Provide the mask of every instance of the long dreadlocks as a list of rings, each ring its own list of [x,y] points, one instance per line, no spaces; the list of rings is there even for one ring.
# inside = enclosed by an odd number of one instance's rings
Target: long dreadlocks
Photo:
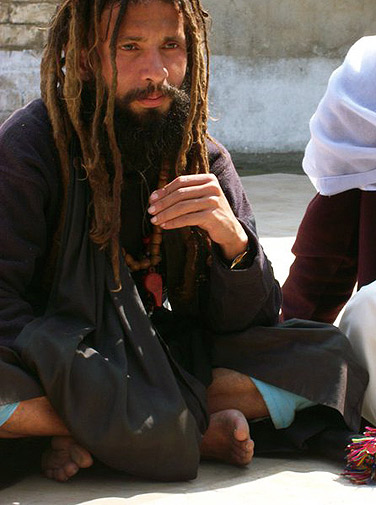
[[[121,196],[123,173],[121,154],[116,139],[114,123],[115,98],[117,87],[116,46],[119,29],[129,4],[136,4],[146,0],[65,0],[59,7],[50,27],[47,44],[43,55],[41,69],[41,92],[51,120],[55,142],[61,159],[63,187],[66,196],[69,179],[69,165],[68,146],[74,134],[79,138],[82,154],[82,165],[85,169],[92,194],[92,220],[90,233],[91,239],[102,247],[110,246],[115,280],[119,281],[119,243]],[[207,13],[203,10],[200,0],[162,0],[177,6],[184,17],[188,44],[188,67],[191,95],[189,114],[185,125],[182,143],[177,157],[175,174],[209,172],[209,164],[205,139],[207,135],[209,56],[206,27]],[[108,90],[104,84],[99,57],[96,48],[99,42],[99,26],[104,8],[119,6],[113,33],[109,33],[112,71],[112,82]],[[95,110],[90,124],[84,121],[83,91],[85,86],[81,63],[82,53],[87,55],[88,63],[95,85]],[[112,170],[108,170],[106,152],[111,152]],[[190,160],[187,167],[187,154]]]

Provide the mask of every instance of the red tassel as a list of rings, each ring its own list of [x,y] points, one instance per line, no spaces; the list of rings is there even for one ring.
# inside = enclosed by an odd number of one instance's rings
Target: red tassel
[[[347,448],[347,464],[345,470],[342,475],[349,479],[353,484],[368,484],[375,480],[376,472],[376,429],[374,428],[366,427],[365,435],[353,439],[351,444]]]

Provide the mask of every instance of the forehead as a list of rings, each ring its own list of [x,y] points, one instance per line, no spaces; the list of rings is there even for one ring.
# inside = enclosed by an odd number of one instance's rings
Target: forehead
[[[144,36],[150,33],[164,35],[179,35],[184,37],[184,19],[177,1],[171,0],[130,0],[120,22],[118,36],[136,36],[137,34]],[[121,2],[115,2],[107,5],[101,15],[100,28],[102,41],[110,39],[116,26],[121,8]]]

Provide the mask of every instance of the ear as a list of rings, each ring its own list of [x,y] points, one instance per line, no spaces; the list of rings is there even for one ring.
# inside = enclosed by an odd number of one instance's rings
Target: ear
[[[81,50],[79,66],[80,70],[80,76],[83,81],[88,81],[91,79],[92,75],[92,69],[89,60],[88,53],[86,49],[82,49],[84,50]]]

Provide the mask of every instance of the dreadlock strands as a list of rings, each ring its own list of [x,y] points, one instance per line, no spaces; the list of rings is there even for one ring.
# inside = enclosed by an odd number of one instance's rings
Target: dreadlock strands
[[[117,84],[116,43],[120,26],[129,3],[137,4],[137,0],[64,0],[53,18],[43,56],[41,68],[41,92],[50,117],[55,142],[60,156],[64,198],[65,204],[69,177],[69,146],[73,133],[78,137],[82,154],[82,164],[85,168],[92,195],[92,220],[90,232],[91,239],[101,247],[110,246],[114,275],[118,280],[119,268],[119,238],[123,168],[120,151],[116,139],[114,125],[114,112]],[[181,147],[178,154],[175,170],[176,174],[205,172],[209,171],[206,143],[207,131],[207,97],[209,70],[209,55],[206,32],[206,14],[199,0],[170,0],[178,5],[184,17],[190,42],[188,54],[191,84],[191,100],[189,116],[185,126]],[[109,33],[113,76],[111,86],[106,90],[102,75],[100,59],[96,49],[99,42],[99,27],[103,12],[107,5],[119,4],[113,32]],[[82,120],[83,109],[82,92],[85,87],[80,66],[82,53],[86,55],[90,72],[95,89],[95,109],[90,124]],[[110,151],[113,171],[108,171],[105,149]],[[151,247],[156,248],[159,244],[160,237],[156,233]],[[187,155],[189,151],[191,164],[187,169]]]
[[[90,161],[90,169],[88,175],[90,186],[92,190],[93,210],[93,220],[90,235],[93,241],[103,247],[111,241],[113,244],[111,231],[112,213],[112,201],[110,179],[106,164],[104,152],[102,151],[103,137],[103,109],[105,94],[105,88],[101,68],[100,60],[96,50],[99,40],[99,27],[103,6],[103,0],[94,0],[92,20],[93,30],[91,43],[86,52],[87,64],[95,83],[95,107],[90,132],[90,141],[92,153]],[[112,257],[117,256],[114,253]]]
[[[208,94],[208,87],[209,65],[209,54],[210,54],[208,42],[207,31],[205,28],[206,22],[209,16],[208,14],[202,7],[199,0],[194,0],[198,12],[201,20],[201,32],[203,36],[203,41],[206,58],[206,62],[205,71],[207,77],[204,84],[205,84],[204,88],[205,104]]]
[[[79,29],[77,21],[77,7],[76,2],[71,2],[71,21],[69,29],[69,40],[65,49],[65,55],[66,75],[63,87],[63,95],[66,102],[67,110],[75,130],[82,136],[86,133],[82,126],[82,122],[80,116],[82,86],[82,82],[80,78],[80,59],[81,45],[79,37]],[[85,148],[88,142],[83,142]]]
[[[98,166],[102,166],[101,174],[103,178],[100,184],[95,182],[98,177],[92,177],[93,173],[92,152],[97,150],[91,148],[90,135],[81,120],[81,101],[82,83],[80,77],[80,57],[82,49],[87,47],[88,34],[83,30],[83,12],[88,9],[89,3],[67,0],[62,5],[53,19],[41,67],[41,92],[49,114],[53,130],[55,142],[60,155],[64,196],[64,203],[66,203],[66,195],[69,178],[69,148],[72,132],[77,134],[82,151],[83,163],[88,174],[88,178],[93,186],[97,186],[97,190],[93,191],[93,195],[102,195],[92,200],[109,201],[109,191],[106,191],[106,179],[108,175],[103,163]],[[105,221],[103,212],[99,222]],[[78,9],[81,4],[82,9]]]
[[[182,2],[182,11],[189,25],[190,33],[192,39],[191,56],[192,63],[191,74],[191,99],[190,110],[185,129],[182,145],[178,157],[176,169],[177,176],[184,171],[187,161],[186,155],[189,150],[193,149],[191,173],[208,172],[209,170],[207,159],[207,154],[205,140],[207,117],[205,110],[207,107],[207,94],[208,74],[207,67],[204,63],[205,59],[202,49],[202,42],[206,40],[206,35],[205,24],[203,20],[203,10],[199,1],[193,0],[190,3]],[[209,55],[206,41],[205,44],[207,65],[209,60]],[[204,166],[198,163],[199,159],[204,160]]]
[[[182,2],[182,10],[189,28],[191,39],[190,57],[191,61],[191,99],[189,115],[185,127],[182,145],[177,159],[176,174],[180,175],[185,169],[187,162],[187,153],[190,152],[190,160],[191,164],[189,173],[209,173],[209,166],[206,142],[207,130],[207,96],[209,73],[209,53],[206,34],[205,16],[199,0],[191,0],[191,2]],[[184,280],[181,292],[182,299],[187,301],[191,299],[194,293],[198,262],[199,238],[192,230],[183,228],[181,233],[187,249],[186,262],[184,270]],[[205,54],[201,48],[204,43]]]
[[[69,120],[64,113],[62,109],[59,93],[63,86],[65,76],[62,70],[63,53],[62,44],[57,43],[57,39],[64,39],[64,29],[67,25],[69,16],[67,7],[70,1],[66,0],[52,20],[52,24],[48,36],[47,44],[42,58],[41,67],[41,96],[45,104],[49,114],[55,143],[59,154],[61,165],[61,173],[63,197],[61,215],[52,240],[51,250],[47,259],[42,280],[42,283],[47,291],[51,285],[56,261],[60,245],[60,239],[66,212],[67,196],[67,190],[69,182],[69,158],[67,146],[71,135],[71,126]]]
[[[118,284],[120,282],[119,271],[119,255],[120,249],[119,242],[121,202],[121,194],[123,179],[123,170],[120,150],[116,140],[114,124],[114,119],[115,99],[117,87],[118,73],[116,63],[116,45],[119,29],[127,6],[127,2],[121,2],[120,7],[113,32],[111,36],[110,47],[110,52],[112,72],[112,78],[104,123],[106,127],[108,139],[112,155],[112,159],[114,168],[114,175],[112,185],[112,213],[109,233],[111,237],[112,258],[115,280]]]
[[[105,89],[103,81],[101,67],[99,57],[95,49],[98,43],[99,37],[100,10],[98,6],[98,1],[96,0],[94,4],[94,42],[92,46],[88,51],[87,55],[88,63],[91,71],[94,71],[94,75],[96,84],[95,108],[91,132],[96,148],[94,151],[94,166],[98,165],[100,158],[100,150],[99,139],[101,126],[102,110],[105,92]]]

